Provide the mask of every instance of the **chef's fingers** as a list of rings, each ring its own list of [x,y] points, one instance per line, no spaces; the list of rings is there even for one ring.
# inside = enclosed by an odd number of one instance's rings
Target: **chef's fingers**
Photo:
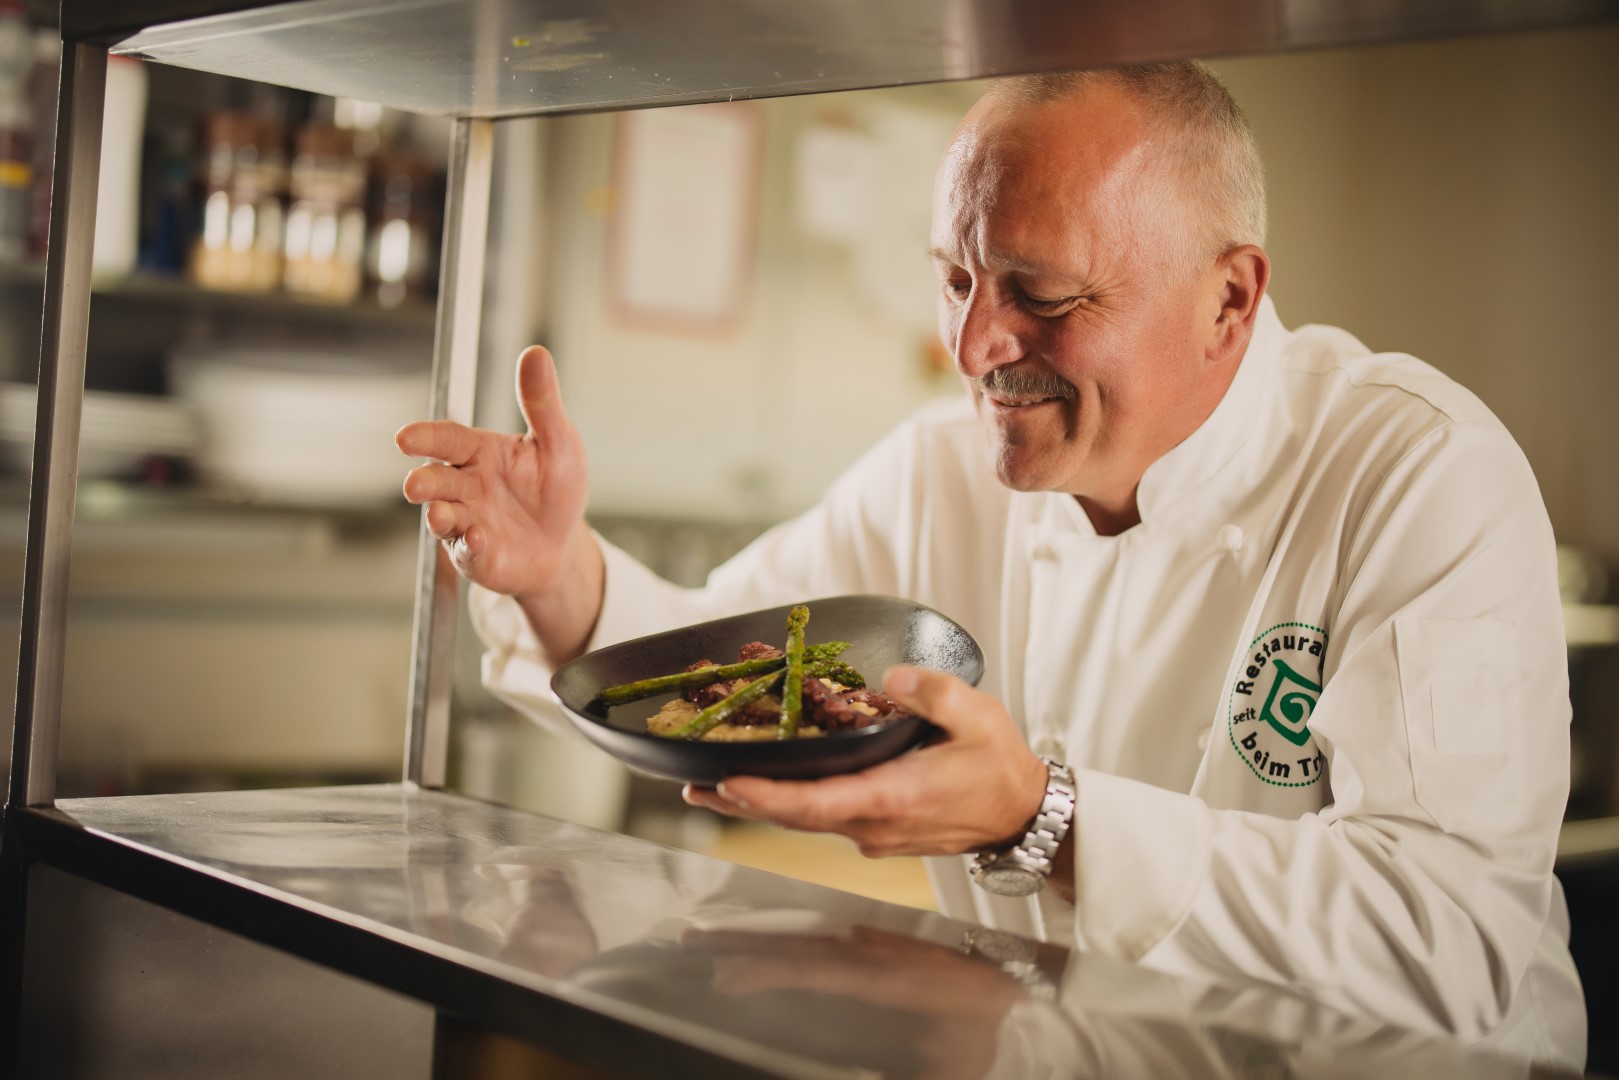
[[[457,540],[473,525],[473,517],[469,509],[460,504],[441,501],[429,502],[426,509],[426,520],[429,531],[436,537],[442,540]]]
[[[421,504],[436,501],[459,501],[466,497],[472,484],[471,480],[455,466],[433,463],[413,468],[406,476],[403,486],[404,497],[412,504]]]
[[[733,777],[721,782],[713,793],[727,807],[723,812],[807,831],[840,833],[859,840],[857,834],[866,823],[889,820],[900,808],[892,804],[891,789],[875,781],[867,773],[831,777],[813,781],[787,781],[753,777]]]
[[[682,788],[682,797],[687,804],[735,817],[751,817],[746,811],[731,801],[719,795],[715,789],[688,784]]]
[[[471,460],[483,443],[485,433],[451,420],[434,420],[410,422],[396,432],[395,441],[400,450],[410,456],[429,458],[452,465],[462,465]]]
[[[954,733],[975,720],[985,703],[974,700],[983,696],[963,680],[953,675],[913,666],[897,666],[886,670],[883,679],[883,690],[889,697],[948,732]]]
[[[558,377],[554,361],[549,351],[542,346],[535,345],[525,349],[518,360],[516,376],[518,402],[531,436],[540,447],[547,448],[554,444],[558,436],[571,429],[563,410]]]

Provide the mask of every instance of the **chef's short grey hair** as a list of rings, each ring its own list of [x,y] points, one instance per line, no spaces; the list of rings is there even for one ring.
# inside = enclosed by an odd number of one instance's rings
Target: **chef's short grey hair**
[[[1145,103],[1150,124],[1160,127],[1166,172],[1177,179],[1195,207],[1201,204],[1207,250],[1198,254],[1212,256],[1244,244],[1264,244],[1267,225],[1266,197],[1263,165],[1251,127],[1228,89],[1206,65],[1191,60],[1117,67],[1078,72],[1023,76],[1003,80],[991,90],[1031,104],[1067,97],[1097,83],[1115,86]]]

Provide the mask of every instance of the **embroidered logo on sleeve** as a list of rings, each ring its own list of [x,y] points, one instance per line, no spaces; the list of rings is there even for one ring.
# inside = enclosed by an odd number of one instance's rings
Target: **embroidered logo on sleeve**
[[[1228,735],[1231,746],[1260,780],[1278,787],[1307,787],[1319,782],[1326,766],[1325,757],[1316,746],[1309,725],[1322,690],[1322,675],[1328,636],[1324,630],[1308,624],[1293,622],[1276,625],[1255,638],[1238,673],[1228,703]]]

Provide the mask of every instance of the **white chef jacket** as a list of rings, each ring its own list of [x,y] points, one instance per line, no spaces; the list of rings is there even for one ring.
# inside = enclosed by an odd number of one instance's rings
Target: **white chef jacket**
[[[1236,377],[1210,418],[1146,471],[1138,490],[1140,525],[1100,537],[1073,496],[1010,491],[998,483],[965,398],[927,406],[861,458],[808,513],[771,530],[692,590],[667,583],[607,543],[605,602],[590,648],[693,622],[821,596],[863,592],[911,597],[961,622],[984,648],[983,689],[1005,703],[1034,750],[1075,767],[1079,793],[1073,829],[1077,898],[1071,907],[1048,890],[1029,900],[991,897],[971,884],[964,857],[928,860],[935,891],[945,913],[1174,970],[1227,972],[1286,985],[1353,1012],[1490,1042],[1536,1060],[1580,1066],[1586,1017],[1567,943],[1567,910],[1551,868],[1567,793],[1570,702],[1552,533],[1530,467],[1504,427],[1470,392],[1408,355],[1374,354],[1345,331],[1315,325],[1287,331],[1267,297]],[[489,689],[537,717],[555,716],[546,669],[525,621],[512,601],[476,590],[472,601]]]

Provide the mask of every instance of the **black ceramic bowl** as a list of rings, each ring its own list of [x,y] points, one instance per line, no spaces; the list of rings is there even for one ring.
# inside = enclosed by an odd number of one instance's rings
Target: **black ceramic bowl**
[[[665,695],[606,710],[596,698],[603,688],[682,670],[703,657],[721,663],[734,661],[741,645],[754,640],[783,641],[790,605],[695,625],[610,646],[581,657],[557,670],[550,685],[577,728],[598,746],[641,772],[707,786],[733,775],[753,775],[784,779],[810,779],[858,771],[899,755],[925,738],[930,727],[922,718],[912,718],[814,738],[756,742],[714,742],[664,738],[646,731],[646,720],[674,695]],[[892,597],[861,595],[811,600],[807,642],[850,641],[851,648],[841,657],[876,685],[888,666],[910,664],[950,672],[975,685],[984,671],[981,648],[961,626],[930,608]]]

